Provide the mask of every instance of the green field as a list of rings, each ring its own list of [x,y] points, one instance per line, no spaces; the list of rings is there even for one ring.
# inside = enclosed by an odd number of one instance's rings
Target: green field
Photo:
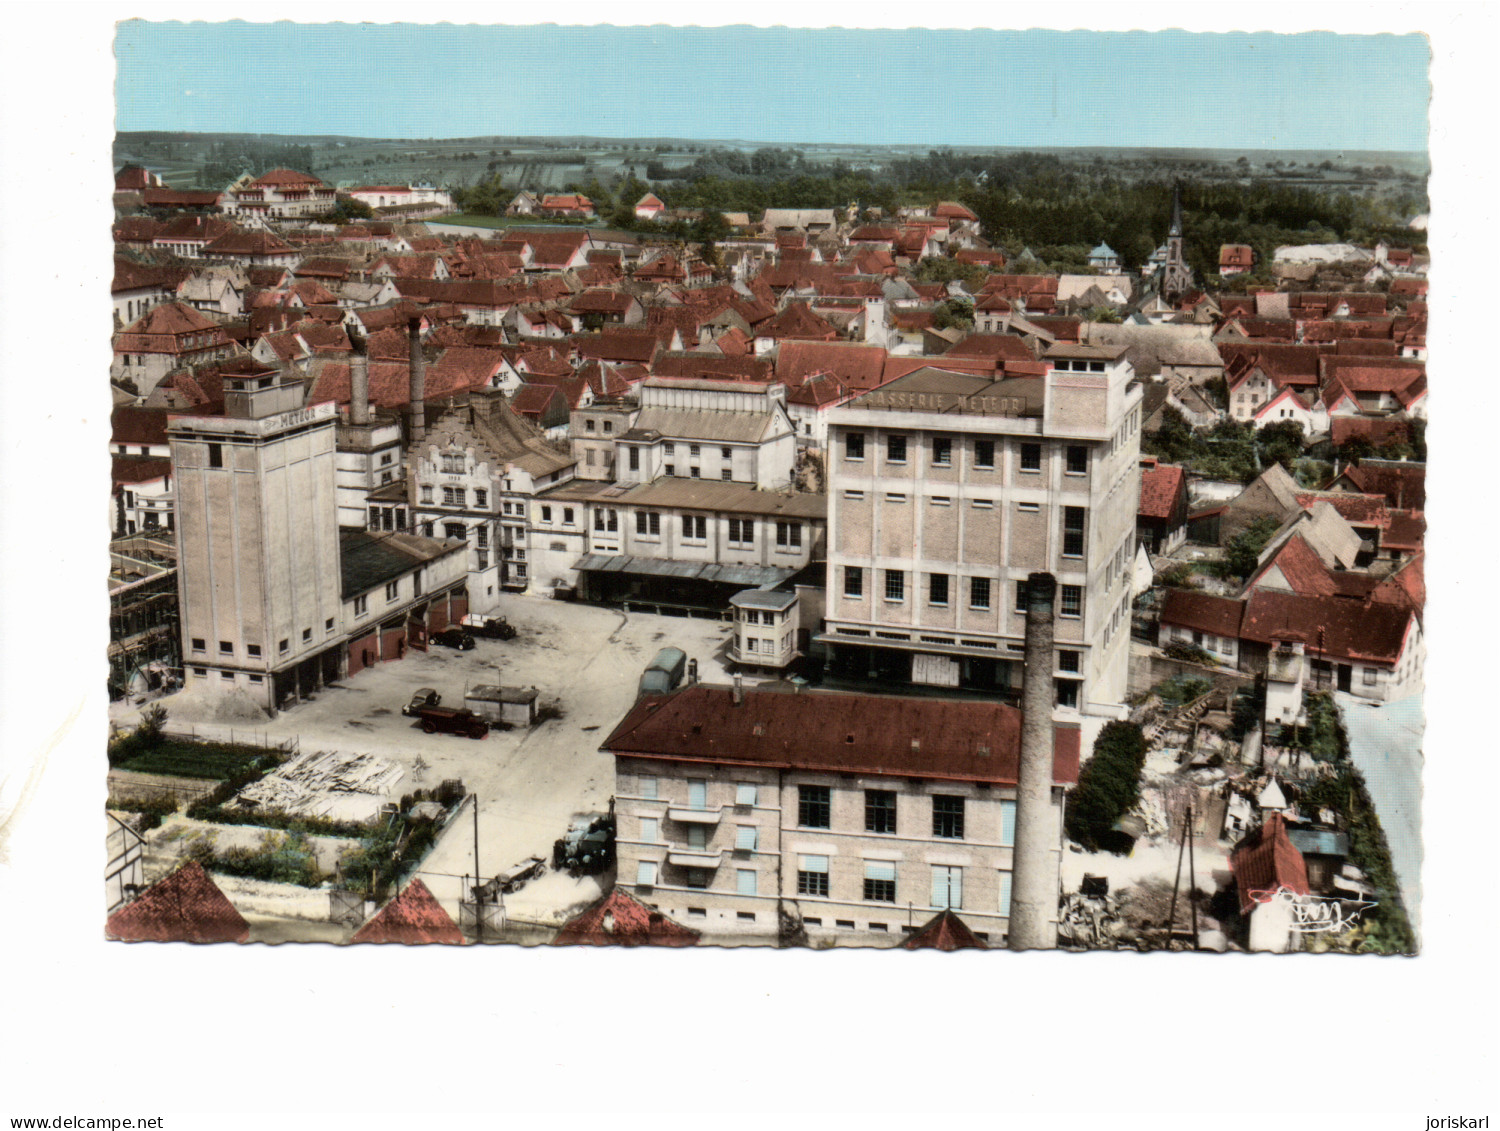
[[[215,780],[226,780],[249,768],[259,759],[267,757],[266,749],[217,743],[200,743],[164,737],[157,747],[119,764],[119,768],[135,772]]]

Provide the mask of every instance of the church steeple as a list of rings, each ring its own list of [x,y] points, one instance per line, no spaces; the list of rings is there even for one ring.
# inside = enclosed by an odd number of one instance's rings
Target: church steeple
[[[1167,257],[1161,269],[1159,279],[1159,290],[1162,296],[1173,303],[1185,294],[1192,287],[1192,273],[1185,260],[1179,186],[1174,182],[1172,216],[1167,241]]]

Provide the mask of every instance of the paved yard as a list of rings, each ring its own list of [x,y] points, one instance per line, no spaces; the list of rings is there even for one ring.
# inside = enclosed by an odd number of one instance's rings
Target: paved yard
[[[233,725],[236,736],[299,737],[302,749],[371,752],[404,765],[407,776],[394,788],[397,795],[457,777],[479,800],[479,870],[489,876],[533,853],[550,860],[552,843],[565,832],[572,814],[606,811],[613,787],[613,764],[597,747],[634,701],[640,671],[660,647],[677,646],[698,662],[703,681],[727,681],[722,655],[731,628],[727,622],[622,612],[602,607],[511,596],[498,609],[519,631],[512,641],[481,640],[467,653],[439,647],[360,672],[273,720]],[[494,732],[482,741],[444,734],[427,735],[399,710],[418,686],[437,688],[445,704],[461,705],[465,690],[483,682],[537,687],[541,707],[557,714],[533,728]],[[474,832],[468,811],[442,838],[422,866],[422,879],[456,918],[463,875],[474,871]],[[168,729],[191,728],[204,737],[229,738],[230,725],[214,722],[207,706],[180,695],[161,700],[169,711]],[[548,884],[560,903],[555,909],[534,898],[514,900],[527,916],[552,917],[598,893],[596,883]],[[125,709],[113,712],[122,725],[132,724],[136,711]]]

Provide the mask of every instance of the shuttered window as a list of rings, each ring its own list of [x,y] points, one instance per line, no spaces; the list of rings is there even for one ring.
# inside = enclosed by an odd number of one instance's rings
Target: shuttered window
[[[1001,845],[1009,847],[1014,845],[1016,812],[1016,801],[1007,800],[1001,802]]]
[[[646,843],[657,843],[659,823],[657,818],[644,818],[640,819],[641,828],[640,839]]]
[[[1002,870],[999,874],[999,914],[1008,917],[1010,913],[1010,909],[1012,885],[1012,872]]]
[[[738,783],[736,789],[736,805],[755,806],[757,802],[757,786],[752,783]]]
[[[884,861],[865,861],[864,899],[868,901],[896,902],[896,866],[894,862]]]
[[[935,865],[932,868],[932,893],[931,906],[939,910],[947,908],[962,909],[962,867]]]
[[[736,879],[736,890],[739,895],[757,895],[757,872],[753,869],[738,869]]]
[[[802,855],[798,859],[797,891],[799,895],[812,895],[825,897],[829,894],[828,857],[820,855]]]
[[[706,809],[706,780],[690,780],[688,784],[689,788],[689,807],[693,809]]]
[[[753,825],[737,825],[735,846],[737,850],[756,851],[758,844],[758,827]]]
[[[655,800],[658,796],[657,783],[657,778],[653,776],[641,776],[639,779],[639,794],[642,798]]]
[[[651,886],[656,883],[657,865],[656,861],[647,861],[643,860],[638,863],[638,869],[636,882],[638,886]]]

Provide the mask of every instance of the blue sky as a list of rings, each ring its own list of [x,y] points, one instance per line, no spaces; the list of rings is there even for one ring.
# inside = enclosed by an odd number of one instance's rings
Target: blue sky
[[[1421,35],[1142,32],[974,31],[340,24],[128,22],[117,27],[117,129],[402,136],[573,135],[739,139],[783,143],[1424,150],[1427,146],[1428,43]]]

